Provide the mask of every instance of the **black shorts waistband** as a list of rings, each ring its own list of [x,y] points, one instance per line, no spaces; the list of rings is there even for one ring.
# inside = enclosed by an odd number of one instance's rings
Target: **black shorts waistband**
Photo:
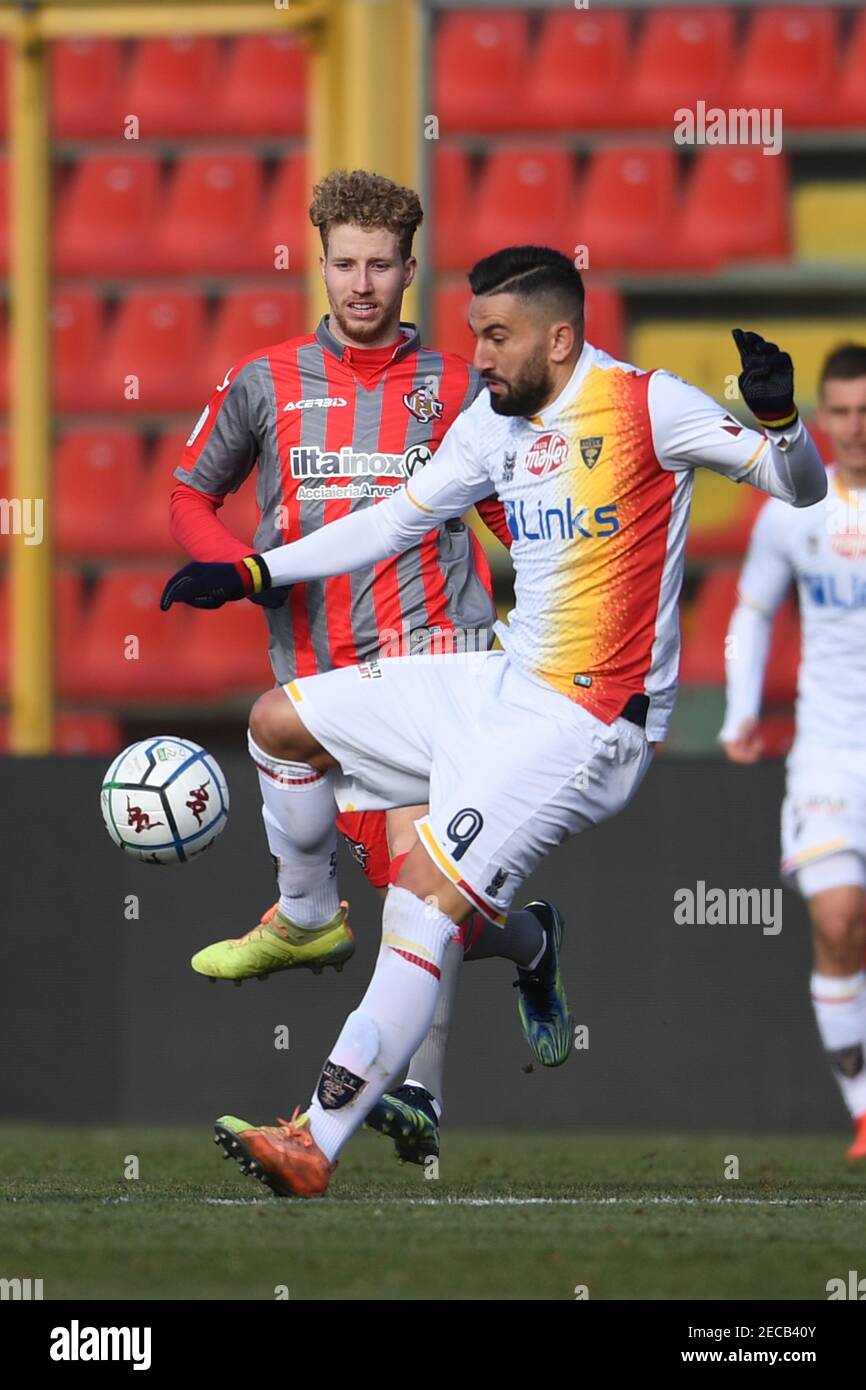
[[[645,694],[639,694],[631,696],[619,715],[641,728],[645,728],[649,707],[649,697]]]

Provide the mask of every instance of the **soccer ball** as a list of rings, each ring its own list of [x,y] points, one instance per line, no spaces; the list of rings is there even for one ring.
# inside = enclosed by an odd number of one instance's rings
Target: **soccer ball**
[[[113,842],[134,857],[148,863],[183,863],[208,849],[225,827],[229,806],[229,796],[225,778],[216,760],[194,741],[172,736],[156,736],[129,746],[114,759],[105,776],[101,792],[101,810],[106,829]]]

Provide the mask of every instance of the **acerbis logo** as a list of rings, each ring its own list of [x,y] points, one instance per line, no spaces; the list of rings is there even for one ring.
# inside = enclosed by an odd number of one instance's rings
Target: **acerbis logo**
[[[527,471],[536,476],[544,476],[558,470],[568,460],[569,444],[565,436],[558,431],[544,433],[538,438],[526,454],[524,462]]]
[[[591,510],[586,507],[573,507],[571,498],[567,498],[564,511],[561,507],[545,507],[539,499],[534,506],[522,500],[503,502],[508,527],[515,540],[538,541],[572,540],[578,537],[588,539],[609,537],[620,529],[617,504],[607,504]]]
[[[305,399],[286,403],[283,408],[284,412],[317,408],[333,408],[344,407],[348,405],[347,399],[340,397],[328,397],[324,398]]]
[[[304,479],[358,477],[380,477],[400,479],[413,476],[431,460],[432,452],[427,445],[416,445],[401,454],[378,452],[359,452],[346,445],[338,451],[327,452],[314,446],[296,446],[290,450],[290,464],[292,477]]]

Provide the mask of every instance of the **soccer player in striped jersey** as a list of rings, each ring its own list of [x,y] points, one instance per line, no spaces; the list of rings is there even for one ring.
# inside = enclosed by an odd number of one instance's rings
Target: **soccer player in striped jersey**
[[[866,892],[866,346],[847,345],[831,354],[822,368],[817,419],[834,449],[827,496],[818,506],[798,512],[773,499],[763,507],[753,531],[728,635],[727,708],[720,736],[729,760],[754,764],[763,753],[758,724],[773,615],[793,584],[797,585],[802,632],[794,742],[787,760],[787,788],[782,810],[782,876],[805,897],[812,925],[814,951],[811,996],[821,1040],[856,1129],[848,1157],[866,1159],[866,971],[864,967]]]
[[[401,322],[402,299],[416,272],[411,242],[423,215],[417,194],[373,173],[337,171],[315,187],[310,216],[322,239],[321,268],[331,310],[312,333],[255,351],[226,371],[188,440],[171,500],[171,532],[196,561],[237,560],[250,550],[218,520],[218,508],[256,470],[261,521],[253,542],[260,551],[296,540],[382,501],[432,462],[449,426],[483,389],[477,372],[459,356],[423,347],[416,326]],[[469,526],[456,514],[432,525],[406,552],[366,568],[263,595],[274,675],[278,683],[405,653],[486,650],[492,645],[495,611],[487,556]],[[211,979],[243,979],[299,967],[341,966],[355,949],[344,906],[339,903],[332,836],[320,837],[307,811],[328,780],[301,760],[275,760],[250,736],[250,752],[259,774],[267,839],[276,866],[281,898],[246,935],[212,944],[195,955],[192,968]],[[384,1100],[369,1122],[394,1137],[400,1156],[418,1161],[437,1150],[445,1044],[461,960],[503,955],[518,965],[519,1017],[533,1054],[543,1065],[558,1065],[567,1058],[574,1034],[557,962],[562,921],[551,904],[535,903],[511,915],[503,933],[476,917],[449,953],[441,1005],[429,1037],[412,1061],[405,1086]],[[414,823],[425,806],[389,811],[341,812],[337,822],[373,886],[384,893],[395,865],[416,841]],[[511,539],[500,502],[489,496],[476,507],[490,529],[509,547]]]
[[[678,605],[694,470],[701,465],[802,507],[818,501],[827,489],[822,460],[794,408],[791,359],[753,335],[738,334],[743,396],[768,433],[745,428],[696,388],[665,372],[646,372],[612,358],[583,339],[583,284],[571,260],[547,248],[519,247],[497,253],[473,267],[470,322],[477,339],[475,361],[488,390],[451,425],[436,462],[382,504],[286,546],[232,565],[189,565],[168,581],[162,600],[211,607],[247,594],[377,563],[412,546],[435,522],[462,512],[494,488],[505,506],[513,541],[517,601],[507,623],[496,625],[504,649],[446,659],[423,655],[377,664],[374,674],[359,665],[290,682],[259,697],[250,717],[254,740],[274,759],[303,760],[335,777],[338,804],[404,804],[429,788],[429,812],[417,821],[418,837],[384,903],[382,946],[369,989],[335,1041],[305,1114],[261,1129],[229,1115],[217,1122],[216,1139],[232,1157],[282,1195],[319,1195],[326,1190],[338,1154],[426,1032],[436,1006],[444,957],[463,920],[477,909],[491,922],[504,922],[515,892],[552,847],[619,811],[635,793],[667,728],[676,693],[679,646]]]

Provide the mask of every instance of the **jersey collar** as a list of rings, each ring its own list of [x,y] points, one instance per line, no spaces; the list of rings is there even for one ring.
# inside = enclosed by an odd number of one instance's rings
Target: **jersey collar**
[[[591,366],[595,350],[589,342],[584,341],[582,349],[569,379],[557,398],[543,409],[539,415],[527,418],[527,422],[536,429],[548,429],[569,403]]]
[[[401,341],[397,343],[390,363],[396,363],[412,353],[417,352],[421,346],[420,332],[415,324],[401,321],[400,325]],[[329,325],[329,315],[325,314],[316,328],[315,336],[320,345],[341,363],[344,359],[347,345],[338,340],[331,331]]]

